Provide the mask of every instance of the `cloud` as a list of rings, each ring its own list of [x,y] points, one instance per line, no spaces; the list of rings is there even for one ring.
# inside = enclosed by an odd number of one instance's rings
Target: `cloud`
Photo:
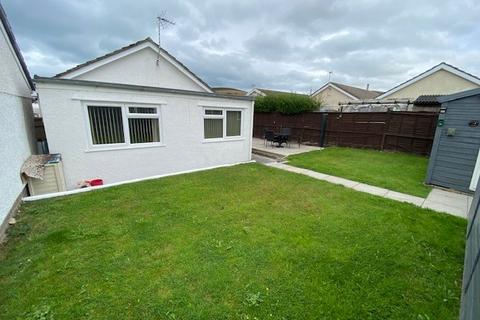
[[[149,36],[156,39],[155,16],[165,10],[167,14],[177,24],[162,31],[162,45],[212,86],[232,86],[249,90],[252,86],[306,92],[317,89],[326,82],[331,70],[333,80],[363,87],[368,83],[370,88],[386,90],[442,61],[448,62],[474,74],[480,74],[480,44],[477,39],[480,32],[480,2],[475,0],[444,1],[426,0],[344,0],[258,1],[185,0],[179,1],[131,0],[72,0],[68,1],[48,0],[3,0],[3,4],[32,74],[53,75],[75,65]]]

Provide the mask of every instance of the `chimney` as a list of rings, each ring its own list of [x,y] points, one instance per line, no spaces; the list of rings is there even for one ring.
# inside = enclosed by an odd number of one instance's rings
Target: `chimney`
[[[366,90],[369,91],[369,84],[366,85]]]

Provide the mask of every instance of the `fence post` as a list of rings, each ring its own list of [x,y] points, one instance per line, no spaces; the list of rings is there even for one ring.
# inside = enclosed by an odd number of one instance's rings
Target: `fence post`
[[[387,111],[388,114],[386,118],[385,124],[383,128],[381,144],[380,149],[381,150],[383,151],[384,149],[386,137],[386,132],[389,128],[390,126],[390,122],[392,115],[390,110]]]
[[[328,121],[328,112],[327,114],[326,112],[322,114],[322,118],[320,128],[320,147],[324,147],[326,134],[326,130]]]

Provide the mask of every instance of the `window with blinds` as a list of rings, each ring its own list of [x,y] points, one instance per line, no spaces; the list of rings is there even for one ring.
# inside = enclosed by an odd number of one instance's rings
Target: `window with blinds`
[[[242,111],[238,110],[214,109],[204,109],[204,139],[222,139],[228,137],[237,137],[241,136]]]
[[[91,105],[87,107],[92,141],[93,145],[129,144],[158,143],[161,141],[160,132],[160,115],[158,107],[143,107],[121,105],[115,106],[97,106]],[[125,130],[123,126],[128,126]]]
[[[103,144],[112,144],[125,143],[124,131],[123,128],[122,111],[121,107],[90,106],[88,106],[88,112],[91,131],[92,141],[94,145]]]
[[[159,120],[158,116],[158,112],[157,108],[151,107],[128,107],[128,120],[130,139],[130,143],[134,144],[160,142]]]
[[[241,134],[241,111],[227,111],[226,114],[226,136],[240,136]]]

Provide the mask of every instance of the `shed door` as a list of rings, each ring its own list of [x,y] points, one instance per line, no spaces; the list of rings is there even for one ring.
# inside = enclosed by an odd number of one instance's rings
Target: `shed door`
[[[473,191],[475,191],[480,177],[480,148],[479,150],[475,166],[470,185],[469,189]]]

